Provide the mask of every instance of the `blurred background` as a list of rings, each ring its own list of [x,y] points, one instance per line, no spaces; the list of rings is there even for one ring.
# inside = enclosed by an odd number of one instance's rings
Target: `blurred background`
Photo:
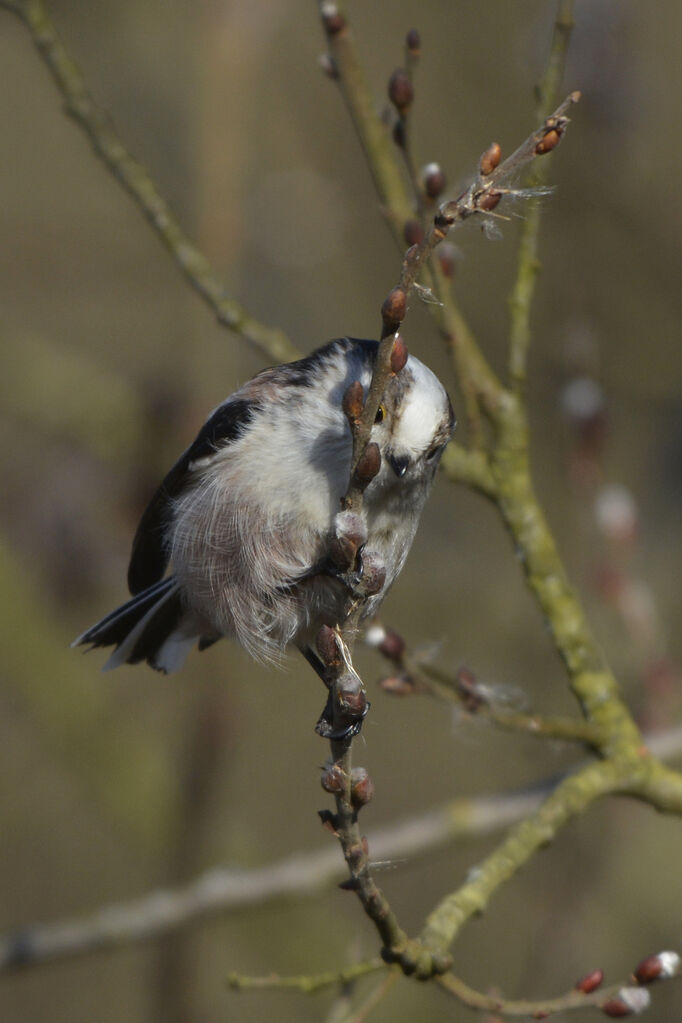
[[[158,481],[214,406],[265,363],[242,342],[217,326],[133,206],[68,119],[20,21],[0,11],[0,63],[3,73],[0,179],[0,294],[2,298],[0,628],[0,801],[3,808],[0,930],[71,916],[187,879],[216,864],[251,868],[330,843],[314,811],[330,804],[318,781],[327,748],[312,730],[324,698],[314,674],[292,656],[285,672],[261,669],[227,642],[190,657],[184,672],[166,679],[142,665],[100,675],[103,654],[69,650],[71,639],[126,597],[125,570],[135,524]],[[565,86],[584,92],[568,137],[553,163],[557,192],[545,205],[529,387],[536,483],[569,569],[639,721],[651,730],[680,723],[679,538],[682,457],[680,321],[680,4],[665,0],[652,10],[634,0],[579,0]],[[381,300],[396,280],[400,265],[338,91],[317,66],[325,46],[314,5],[284,0],[121,0],[116,4],[61,0],[52,7],[60,32],[101,104],[235,296],[263,321],[282,326],[304,352],[337,335],[377,336]],[[498,895],[455,947],[456,971],[474,985],[530,998],[558,993],[597,965],[618,981],[647,953],[682,944],[679,823],[629,801],[595,805]],[[375,954],[376,935],[351,895],[334,889],[304,900],[279,900],[202,924],[175,940],[148,943],[0,977],[0,1012],[5,1020],[112,1021],[324,1020],[334,996],[227,991],[227,973],[313,973]],[[508,152],[535,127],[533,91],[546,59],[555,4],[534,0],[482,5],[443,0],[349,5],[367,72],[381,104],[390,72],[402,62],[404,33],[416,26],[424,41],[413,120],[416,159],[441,161],[454,195],[493,138]],[[436,644],[439,664],[469,667],[506,702],[550,713],[574,712],[563,673],[497,516],[481,499],[440,479],[402,579],[384,606],[384,618],[416,644]],[[581,751],[495,731],[429,699],[393,700],[375,685],[385,668],[367,649],[358,656],[373,701],[357,756],[374,778],[377,797],[363,815],[366,832],[449,799],[530,785],[577,761]],[[514,277],[518,221],[509,222],[496,242],[468,224],[457,235],[456,291],[469,323],[495,367],[504,367],[508,294]],[[495,845],[491,835],[393,865],[378,877],[406,928],[415,933],[430,910]],[[468,1018],[437,991],[401,981],[372,1016],[375,1021]],[[403,331],[409,347],[438,371],[459,404],[447,358],[424,310],[414,302]],[[656,990],[651,1023],[675,1017],[679,984]]]

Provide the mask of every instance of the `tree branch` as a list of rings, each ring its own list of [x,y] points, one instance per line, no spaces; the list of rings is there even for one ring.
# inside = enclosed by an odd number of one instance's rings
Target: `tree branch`
[[[219,323],[231,330],[273,362],[281,362],[299,358],[301,354],[281,330],[261,323],[236,301],[228,296],[223,285],[211,267],[207,259],[190,241],[147,171],[127,150],[114,128],[109,115],[94,102],[82,74],[62,43],[47,9],[41,0],[0,0],[0,6],[16,14],[26,26],[64,101],[66,112],[87,135],[95,152],[142,212],[188,281],[213,311]]]
[[[530,314],[536,281],[540,266],[538,259],[538,247],[540,216],[539,204],[535,203],[527,210],[521,231],[517,276],[509,301],[511,317],[508,362],[508,371],[512,387],[518,391],[525,383],[527,353],[530,342]],[[573,0],[560,0],[555,22],[548,63],[539,87],[538,120],[547,118],[559,95],[567,51],[573,24]],[[534,166],[532,185],[545,186],[549,178],[550,157]]]

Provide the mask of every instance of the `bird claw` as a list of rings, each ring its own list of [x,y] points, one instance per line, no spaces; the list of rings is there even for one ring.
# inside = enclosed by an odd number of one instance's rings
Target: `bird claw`
[[[352,738],[360,733],[364,719],[369,711],[370,703],[366,700],[361,710],[353,715],[343,715],[340,720],[337,713],[335,721],[333,695],[331,688],[325,706],[315,726],[315,732],[322,738],[334,741],[338,741]]]

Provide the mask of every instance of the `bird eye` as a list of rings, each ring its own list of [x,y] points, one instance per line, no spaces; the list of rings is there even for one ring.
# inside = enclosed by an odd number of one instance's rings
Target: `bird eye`
[[[377,424],[381,423],[384,420],[386,412],[385,406],[382,404],[380,404],[377,410],[374,422]]]

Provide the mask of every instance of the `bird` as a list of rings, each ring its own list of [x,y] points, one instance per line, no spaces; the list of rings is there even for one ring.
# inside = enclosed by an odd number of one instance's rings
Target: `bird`
[[[352,434],[342,403],[349,386],[359,380],[366,395],[377,358],[378,342],[344,336],[329,342],[300,360],[263,370],[214,409],[194,440],[167,474],[145,510],[134,537],[128,571],[130,599],[80,635],[72,646],[115,647],[103,669],[144,662],[164,674],[180,670],[192,646],[203,650],[224,636],[234,639],[258,661],[278,663],[291,643],[315,665],[315,638],[322,626],[339,627],[353,602],[348,580],[329,560],[329,540],[343,518],[342,500],[348,488],[352,456]],[[381,591],[364,599],[361,618],[372,617],[403,567],[444,448],[451,438],[456,419],[447,392],[433,372],[411,353],[403,370],[390,376],[369,437],[379,446],[380,468],[364,491],[362,550],[375,552],[387,573]]]

